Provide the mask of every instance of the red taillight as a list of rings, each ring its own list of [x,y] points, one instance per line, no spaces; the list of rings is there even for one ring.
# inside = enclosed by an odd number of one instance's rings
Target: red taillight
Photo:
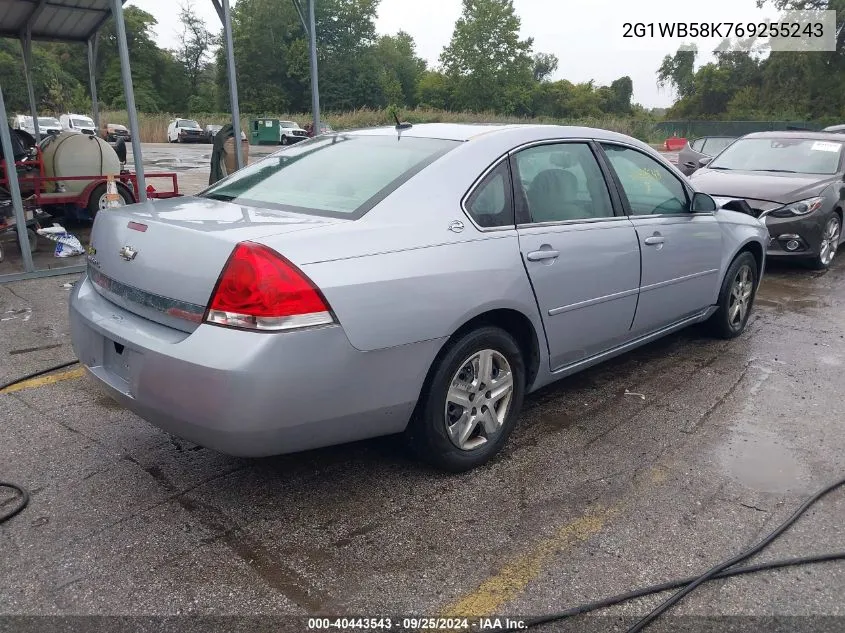
[[[237,245],[226,263],[213,292],[204,320],[209,323],[239,328],[259,330],[284,330],[335,323],[334,318],[326,301],[317,287],[300,271],[283,257],[268,247],[250,242],[242,242]]]

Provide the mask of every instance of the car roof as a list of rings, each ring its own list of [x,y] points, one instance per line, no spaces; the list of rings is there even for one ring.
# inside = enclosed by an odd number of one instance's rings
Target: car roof
[[[747,134],[743,138],[783,139],[791,139],[817,140],[821,141],[828,140],[840,141],[845,142],[845,133],[832,132],[796,131],[768,131],[764,132],[758,132]]]
[[[528,132],[548,131],[548,138],[591,138],[609,140],[621,140],[624,135],[611,131],[595,128],[572,126],[532,124],[498,124],[476,123],[428,123],[426,124],[416,124],[409,128],[401,130],[401,136],[405,137],[428,138],[461,141],[468,141],[483,136],[511,136],[518,137]],[[346,131],[343,134],[383,136],[390,136],[398,134],[395,126],[380,127]]]

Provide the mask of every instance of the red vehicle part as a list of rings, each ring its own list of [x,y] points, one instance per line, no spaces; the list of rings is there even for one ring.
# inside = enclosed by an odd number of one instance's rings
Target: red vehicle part
[[[684,148],[686,144],[688,139],[674,136],[667,138],[664,142],[664,149],[668,151],[678,151]]]

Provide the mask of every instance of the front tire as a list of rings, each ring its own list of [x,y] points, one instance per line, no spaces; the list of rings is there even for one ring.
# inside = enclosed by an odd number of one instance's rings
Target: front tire
[[[739,254],[733,261],[724,278],[718,301],[718,310],[710,319],[708,323],[710,331],[715,336],[725,339],[734,339],[743,333],[752,309],[758,285],[758,269],[756,260],[752,254],[746,251]]]
[[[835,211],[825,223],[823,230],[819,255],[810,261],[812,268],[819,270],[825,270],[829,268],[832,263],[838,249],[839,243],[841,236],[841,221],[838,214]]]
[[[525,387],[525,364],[520,348],[512,336],[498,327],[486,326],[465,334],[451,343],[434,367],[405,435],[406,441],[419,458],[440,469],[452,472],[463,472],[484,464],[501,450],[517,422],[523,402]]]
[[[283,145],[287,145],[289,144],[288,137],[285,135],[283,135],[281,139],[281,144]]]

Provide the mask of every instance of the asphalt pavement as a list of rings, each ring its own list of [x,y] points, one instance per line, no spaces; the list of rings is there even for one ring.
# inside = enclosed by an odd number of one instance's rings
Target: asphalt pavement
[[[168,629],[155,619],[146,630],[306,630],[308,621],[287,619],[299,615],[509,616],[511,620],[544,614],[645,585],[699,573],[762,538],[817,489],[845,475],[845,439],[841,380],[845,356],[845,260],[823,274],[795,266],[770,264],[746,333],[735,341],[715,341],[694,327],[528,396],[523,417],[502,455],[485,467],[459,476],[433,472],[406,457],[395,440],[389,438],[257,461],[228,457],[166,435],[109,400],[76,368],[32,380],[0,396],[0,479],[19,482],[33,491],[30,507],[0,527],[0,631],[96,630],[88,616],[173,616]],[[845,629],[845,564],[838,562],[714,582],[699,589],[650,631],[840,631]],[[67,331],[68,276],[0,285],[0,383],[73,358]],[[844,550],[845,488],[821,502],[756,561]],[[658,603],[650,597],[544,630],[619,631]],[[127,630],[145,620],[102,620],[100,630]],[[12,496],[0,490],[0,514]],[[188,619],[186,615],[225,617],[216,621]]]

